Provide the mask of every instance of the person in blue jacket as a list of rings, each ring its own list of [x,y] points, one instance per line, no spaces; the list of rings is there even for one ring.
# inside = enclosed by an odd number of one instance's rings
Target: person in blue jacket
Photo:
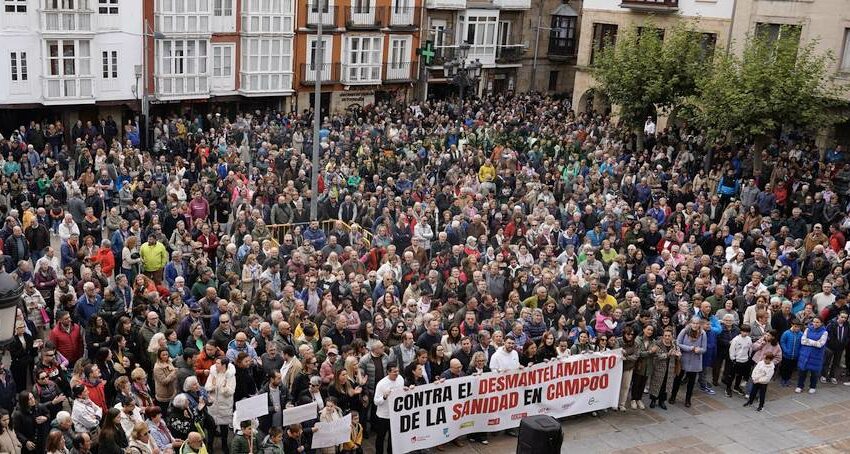
[[[716,329],[712,327],[710,319],[702,318],[701,321],[703,330],[706,334],[706,349],[702,356],[703,364],[703,371],[698,374],[698,382],[701,390],[706,393],[712,395],[716,393],[712,388],[707,377],[712,377],[712,367],[716,359],[717,349],[717,338],[720,331],[720,327],[718,322]],[[716,322],[716,317],[712,317]]]
[[[823,366],[824,350],[825,349],[828,335],[827,330],[820,319],[815,317],[810,324],[805,330],[802,335],[800,352],[797,364],[799,376],[795,393],[801,393],[805,383],[806,376],[809,375],[809,393],[814,394],[816,390],[818,379]]]
[[[785,331],[780,338],[780,345],[782,352],[782,359],[779,372],[780,378],[780,385],[784,387],[790,386],[790,379],[794,368],[797,363],[801,347],[802,331],[802,323],[796,319],[792,321],[790,329]]]

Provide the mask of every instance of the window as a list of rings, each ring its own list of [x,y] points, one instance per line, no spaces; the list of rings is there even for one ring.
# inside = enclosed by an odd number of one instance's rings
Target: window
[[[548,90],[551,91],[556,91],[557,89],[557,84],[559,76],[559,71],[550,71],[549,73]]]
[[[90,42],[86,40],[47,40],[48,56],[48,76],[74,76],[79,75],[86,76],[90,75]]]
[[[10,13],[27,13],[27,0],[4,0],[5,12]]]
[[[185,33],[200,32],[207,33],[210,29],[210,0],[157,0],[157,31],[168,33]]]
[[[233,16],[233,0],[214,0],[213,13],[214,16]]]
[[[840,69],[843,71],[850,71],[850,28],[845,29],[844,38],[843,55],[842,56]]]
[[[322,13],[329,13],[329,0],[313,0],[310,5],[310,11],[314,13],[318,13],[320,8],[322,9]]]
[[[317,39],[312,39],[309,44],[310,46],[310,57],[309,62],[311,70],[315,70],[315,67],[319,64],[323,64],[327,63],[330,59],[329,48],[329,44],[327,38],[323,38],[321,47],[322,55],[321,62],[318,61],[318,53],[319,47]]]
[[[242,31],[245,33],[284,33],[293,31],[293,12],[292,10],[293,0],[243,0],[240,15],[242,22]]]
[[[715,51],[717,43],[717,35],[713,33],[696,33],[697,36],[695,38],[699,40],[701,49],[701,57],[705,60],[711,60]]]
[[[593,36],[591,52],[591,63],[593,63],[596,52],[616,43],[616,39],[618,28],[618,26],[614,24],[593,23]]]
[[[86,0],[47,0],[46,5],[46,9],[59,10],[71,10],[78,9],[82,10],[87,9],[88,4]]]
[[[549,47],[548,51],[549,55],[562,56],[573,56],[576,54],[575,43],[577,23],[577,17],[571,16],[563,16],[553,15],[550,23],[551,27],[549,39]]]
[[[409,48],[410,44],[410,37],[391,37],[389,62],[392,68],[399,68],[403,64],[407,64],[409,59],[410,52]]]
[[[102,74],[104,79],[117,79],[118,75],[118,58],[117,51],[102,51]]]
[[[202,74],[207,74],[207,40],[164,40],[159,42],[161,46],[161,74],[187,75]]]
[[[771,43],[788,34],[792,37],[796,36],[796,39],[799,40],[800,34],[802,27],[798,25],[775,24],[771,23],[756,23],[756,35],[765,38]]]
[[[469,58],[475,58],[494,57],[496,52],[497,30],[497,15],[487,16],[469,15],[466,20],[466,24],[464,40],[470,44]],[[462,15],[460,20],[463,21]]]
[[[292,53],[292,38],[243,38],[241,56],[242,60],[241,73],[242,81],[240,89],[250,91],[278,91],[291,89]],[[326,55],[322,58],[327,62],[331,56]],[[316,57],[311,56],[311,65]],[[330,44],[325,40],[326,49]]]
[[[118,14],[118,0],[98,0],[98,14],[109,14],[113,15]]]
[[[10,56],[11,64],[11,79],[13,82],[24,81],[28,81],[27,60],[27,56],[26,52],[11,52]]]
[[[381,71],[382,37],[378,36],[373,37],[365,36],[348,37],[347,48],[346,81],[350,82],[379,81],[381,76]]]
[[[213,47],[213,77],[228,77],[232,76],[232,64],[233,46],[229,45],[217,45]]]

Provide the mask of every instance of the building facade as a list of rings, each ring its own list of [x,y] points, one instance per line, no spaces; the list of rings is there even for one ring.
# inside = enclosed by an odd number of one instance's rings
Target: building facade
[[[150,32],[146,34],[149,78],[148,85],[154,106],[161,105],[239,101],[240,105],[261,105],[288,110],[292,105],[293,83],[295,0],[145,0],[144,26]]]
[[[297,110],[313,108],[316,78],[322,79],[321,108],[324,113],[343,110],[353,106],[364,106],[384,99],[411,100],[415,94],[414,86],[419,77],[418,57],[416,53],[419,43],[422,9],[421,0],[298,0],[298,11],[296,25],[295,54]],[[321,23],[322,35],[320,40],[317,31]]]
[[[604,98],[593,90],[594,84],[590,69],[595,53],[601,46],[616,43],[617,32],[633,25],[639,26],[651,22],[653,26],[662,29],[669,27],[682,20],[692,21],[701,34],[700,38],[708,51],[716,48],[725,49],[732,23],[733,9],[736,0],[584,0],[579,34],[581,38],[578,45],[577,62],[573,95],[573,105],[576,111],[582,112],[595,110],[601,112],[608,110],[610,106]],[[737,1],[739,6],[748,2]],[[658,127],[663,127],[664,122],[660,122]]]
[[[525,29],[531,19],[528,13],[531,8],[531,0],[502,0],[480,1],[454,0],[425,0],[427,31],[427,39],[433,43],[435,52],[434,59],[427,69],[427,93],[430,98],[456,94],[456,89],[445,77],[443,66],[445,62],[455,59],[460,44],[465,42],[470,46],[466,61],[471,62],[477,60],[484,66],[477,88],[477,93],[502,93],[519,90],[520,71],[529,49]]]
[[[111,115],[117,122],[128,116],[138,107],[140,80],[135,65],[141,63],[142,43],[141,3],[137,1],[115,0],[3,0],[0,9],[0,62],[0,121],[5,129],[24,117],[32,118],[31,112],[35,110],[54,120],[62,120],[67,126],[79,120],[92,121]]]
[[[532,2],[532,6],[527,16],[526,25],[522,29],[523,42],[529,43],[529,50],[525,53],[519,73],[518,91],[536,91],[553,95],[568,96],[572,93],[579,37],[580,14],[582,6],[582,1],[539,0]]]

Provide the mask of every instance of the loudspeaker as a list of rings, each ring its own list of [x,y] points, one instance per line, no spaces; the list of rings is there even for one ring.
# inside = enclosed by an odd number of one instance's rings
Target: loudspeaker
[[[563,437],[561,424],[554,418],[547,415],[536,415],[521,419],[518,434],[518,442],[516,454],[555,454],[560,453]]]

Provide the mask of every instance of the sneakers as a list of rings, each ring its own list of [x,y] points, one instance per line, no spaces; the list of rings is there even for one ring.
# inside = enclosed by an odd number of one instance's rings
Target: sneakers
[[[705,386],[706,387],[701,387],[701,391],[702,391],[707,394],[712,395],[716,394],[716,393],[712,388]]]
[[[838,383],[837,379],[836,378],[832,378],[831,380],[830,378],[830,383],[833,385],[837,385]]]
[[[630,404],[630,406],[632,410],[636,410],[638,407],[638,403],[636,400],[632,400]]]
[[[820,377],[820,382],[825,384],[827,381],[826,377],[822,377],[824,376]]]
[[[761,412],[763,410],[763,406],[762,408],[761,406],[757,408],[756,411]]]
[[[618,408],[619,411],[621,412],[625,412],[627,410],[625,405],[620,405]]]
[[[645,406],[643,402],[641,401],[637,401],[637,405],[640,410],[644,410],[645,408]]]
[[[814,394],[816,393],[816,389],[814,388],[810,388],[808,391],[809,394]]]
[[[483,440],[481,440],[480,443],[484,445],[488,445],[489,443],[489,441],[485,439]],[[759,410],[760,412],[760,409]]]
[[[751,402],[748,401],[744,403],[743,406],[744,407],[749,407],[751,404],[752,406]]]
[[[737,388],[735,388],[734,391],[735,393],[740,395],[742,396],[746,395],[746,392],[742,389],[739,387]]]
[[[803,390],[799,387],[795,388],[794,392],[797,393],[801,393],[802,391]]]
[[[725,395],[727,398],[731,398],[732,396],[731,390],[727,389],[725,391]]]
[[[850,386],[850,381],[846,381],[848,382],[843,382],[843,385],[846,386]]]

